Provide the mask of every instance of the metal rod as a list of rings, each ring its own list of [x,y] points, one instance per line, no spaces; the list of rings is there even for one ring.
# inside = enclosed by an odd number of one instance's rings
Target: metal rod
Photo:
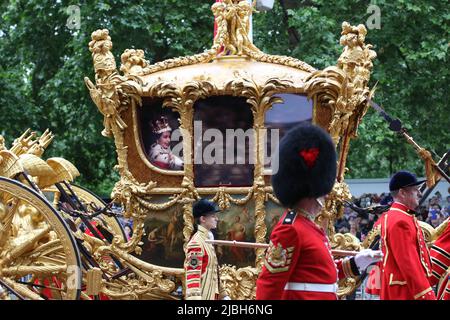
[[[40,194],[42,194],[42,192],[36,184],[36,183],[31,180],[26,170],[24,170],[24,171],[18,174],[18,176],[22,175],[29,184],[31,188]]]
[[[103,237],[102,236],[91,223],[87,217],[82,214],[78,217],[80,217],[82,221],[93,235],[98,239],[103,241]],[[55,185],[59,191],[60,193],[73,209],[76,209],[77,207],[73,200],[59,183],[56,183]]]
[[[71,193],[72,195],[79,205],[79,208],[83,210],[82,211],[86,212],[88,211],[87,209],[70,186],[71,185],[66,182],[67,181],[63,181],[63,183]]]

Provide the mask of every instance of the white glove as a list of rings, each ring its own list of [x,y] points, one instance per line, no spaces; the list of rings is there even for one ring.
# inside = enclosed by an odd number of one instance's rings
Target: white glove
[[[227,295],[223,297],[222,300],[231,300],[231,298]]]
[[[383,253],[379,250],[378,250],[365,249],[361,251],[353,258],[355,259],[355,263],[357,266],[361,274],[369,265],[370,265],[379,261],[383,258]]]

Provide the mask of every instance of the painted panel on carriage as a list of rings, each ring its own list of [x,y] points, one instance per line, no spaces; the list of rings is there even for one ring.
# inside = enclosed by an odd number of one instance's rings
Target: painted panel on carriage
[[[278,146],[278,143],[286,133],[289,130],[301,122],[304,121],[312,122],[313,110],[313,101],[307,99],[306,95],[294,94],[277,94],[276,96],[283,99],[283,103],[274,104],[271,109],[268,110],[265,115],[265,126],[267,129],[265,158],[264,163],[265,169],[271,169],[271,159]]]
[[[229,209],[219,213],[219,221],[217,230],[215,236],[216,240],[223,240],[251,242],[255,242],[254,230],[255,230],[254,202],[251,200],[244,205],[231,205]],[[253,266],[255,262],[255,253],[254,249],[238,247],[222,246],[216,246],[216,253],[220,264],[228,264],[235,265],[238,267]],[[232,198],[240,198],[239,196],[233,195]]]
[[[253,115],[249,105],[244,97],[222,96],[215,96],[197,101],[194,106],[194,183],[196,187],[235,186],[252,186],[254,165],[253,152],[254,148]]]
[[[141,133],[141,139],[144,152],[151,163],[155,166],[162,169],[178,171],[183,170],[184,165],[183,160],[183,155],[182,136],[179,127],[180,126],[179,119],[180,117],[178,113],[173,111],[169,108],[162,108],[162,99],[154,99],[144,98],[142,107],[138,111],[140,121]]]
[[[149,213],[144,223],[145,234],[142,238],[143,245],[142,246],[143,251],[139,258],[147,262],[163,266],[182,268],[184,259],[183,242],[183,229],[184,225],[182,207],[181,205],[175,205],[170,208],[160,212],[155,212]],[[254,231],[255,222],[253,201],[250,200],[247,204],[242,206],[236,205],[231,205],[230,208],[219,213],[219,221],[217,229],[212,232],[217,240],[233,240],[240,241],[255,242]],[[220,264],[231,264],[239,267],[252,266],[255,262],[255,254],[253,249],[222,246],[216,246],[216,253]],[[168,196],[153,196],[152,198],[155,203],[161,203],[169,201]],[[240,199],[242,196],[233,195],[233,198]]]
[[[143,251],[139,258],[147,262],[162,266],[182,268],[184,259],[183,244],[183,226],[184,228],[182,205],[177,204],[165,210],[150,212],[147,217],[144,223],[144,229],[145,233],[142,238],[143,245],[142,246]],[[158,196],[152,196],[152,203],[162,203],[170,201],[169,196]]]

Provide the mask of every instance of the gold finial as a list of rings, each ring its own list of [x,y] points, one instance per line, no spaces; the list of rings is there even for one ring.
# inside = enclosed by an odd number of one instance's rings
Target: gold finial
[[[254,46],[249,37],[250,25],[250,17],[253,11],[253,6],[244,0],[223,0],[225,1],[215,3],[211,8],[215,17],[217,25],[217,32],[214,41],[215,46],[223,47],[223,51],[222,54],[237,55],[245,55],[249,52],[260,52],[260,50]]]
[[[41,157],[45,150],[50,144],[55,136],[48,130],[50,129],[46,129],[44,133],[40,136],[29,150],[27,153],[37,155],[35,156]]]
[[[112,43],[111,38],[107,29],[101,29],[93,32],[91,36],[92,40],[89,43],[89,49],[92,53],[94,63],[94,67],[97,73],[100,71],[106,71],[110,72],[116,69],[116,65],[114,57],[111,51],[112,47],[113,47]]]
[[[124,53],[121,56],[121,65],[120,70],[126,74],[130,73],[137,74],[141,72],[143,68],[147,67],[149,63],[145,60],[144,55],[144,51],[140,49],[126,49]]]

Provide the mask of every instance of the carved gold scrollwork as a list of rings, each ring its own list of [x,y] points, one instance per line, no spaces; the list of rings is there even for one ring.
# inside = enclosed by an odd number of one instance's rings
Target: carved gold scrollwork
[[[343,234],[339,233],[336,233],[338,234],[334,234],[330,239],[330,242],[333,249],[345,250],[354,251],[360,251],[361,247],[361,245],[359,239],[355,236],[350,233]]]
[[[359,278],[354,278],[348,277],[338,281],[338,289],[337,294],[339,298],[343,298],[348,295],[352,294],[361,284],[361,279]]]
[[[365,44],[365,37],[367,33],[365,26],[361,24],[356,27],[352,26],[345,21],[342,25],[342,35],[339,43],[344,46],[344,50],[338,61],[338,67],[346,73],[348,81],[336,104],[335,119],[339,113],[345,120],[343,121],[337,121],[336,128],[340,122],[344,130],[348,128],[350,136],[356,136],[356,131],[361,119],[366,112],[368,107],[366,100],[370,93],[368,86],[368,82],[370,78],[370,73],[373,66],[372,60],[376,57],[375,51],[371,50],[372,46]]]
[[[227,92],[231,92],[234,96],[242,96],[248,98],[247,101],[250,105],[255,118],[254,123],[263,124],[265,112],[275,103],[282,103],[284,100],[274,95],[284,91],[292,86],[292,81],[275,78],[270,78],[262,85],[258,85],[255,80],[247,75],[236,72],[234,75],[236,79],[227,83],[224,90]]]
[[[143,261],[126,252],[121,249],[114,246],[103,246],[96,251],[95,255],[97,259],[106,254],[110,254],[119,257],[124,265],[131,269],[133,273],[123,278],[103,282],[101,291],[109,296],[113,299],[176,299],[170,294],[175,290],[177,285],[181,285],[184,274],[184,269],[180,268],[168,268],[150,264]]]
[[[124,130],[126,125],[119,115],[119,97],[116,89],[117,81],[114,81],[117,74],[115,59],[111,51],[112,47],[112,42],[107,29],[97,30],[92,33],[92,40],[89,44],[89,49],[92,53],[94,64],[96,82],[96,86],[87,78],[85,78],[85,83],[95,104],[104,117],[104,125],[105,129],[102,131],[102,135],[109,137],[113,136],[113,131],[116,127],[120,130]]]
[[[255,235],[255,239],[257,243],[265,243],[266,241],[267,227],[265,223],[266,212],[265,209],[265,200],[266,196],[265,185],[263,176],[259,175],[261,176],[255,178],[254,190],[255,208],[255,229],[254,233]],[[261,267],[264,262],[264,253],[265,249],[259,247],[256,251],[256,259],[255,263],[257,268]]]
[[[232,300],[254,300],[256,296],[256,288],[255,284],[258,276],[257,268],[249,267],[241,268],[237,269],[236,266],[226,265],[221,265],[219,271],[220,277],[222,285]]]
[[[92,53],[94,63],[96,86],[86,77],[84,80],[93,101],[104,117],[104,129],[101,134],[108,137],[114,136],[117,137],[127,126],[120,116],[120,112],[127,108],[133,99],[139,105],[142,93],[142,82],[139,77],[129,76],[128,78],[120,76],[117,71],[114,57],[111,51],[112,47],[112,42],[107,29],[97,30],[92,33],[92,40],[89,44],[89,49]]]
[[[433,240],[435,240],[435,236],[434,236],[436,232],[435,228],[434,228],[429,224],[425,222],[421,221],[418,221],[418,223],[422,230],[425,242],[428,244],[432,243]]]
[[[342,35],[339,43],[345,47],[339,59],[336,67],[330,67],[323,70],[315,72],[306,79],[306,89],[310,98],[315,98],[319,106],[331,108],[331,120],[327,128],[336,146],[340,143],[339,166],[337,179],[340,183],[344,178],[346,160],[349,148],[350,139],[356,137],[358,125],[368,109],[367,99],[371,94],[368,86],[368,82],[370,78],[370,72],[373,66],[372,61],[376,56],[370,45],[365,45],[365,38],[367,31],[364,25],[352,26],[345,21],[342,25]]]
[[[330,238],[330,243],[333,249],[345,250],[354,251],[360,251],[362,248],[359,239],[350,233],[343,234],[339,233],[337,234],[333,234]],[[338,281],[338,286],[339,286],[337,294],[339,297],[343,297],[352,293],[361,285],[361,281],[360,277],[352,278],[353,277],[348,277]]]
[[[157,185],[156,182],[142,183],[137,182],[137,181],[128,170],[122,169],[121,170],[121,179],[117,182],[112,191],[111,196],[114,202],[118,202],[122,203],[124,210],[124,216],[127,218],[133,218],[133,234],[130,240],[126,243],[124,243],[124,239],[118,236],[114,237],[113,244],[128,252],[137,249],[139,254],[141,249],[137,246],[143,234],[144,226],[144,221],[147,214],[148,208],[145,204],[150,204],[150,198],[149,193]]]
[[[350,233],[342,234],[341,233],[335,234],[334,221],[343,216],[343,208],[344,210],[343,202],[351,200],[351,194],[348,185],[344,182],[336,182],[331,192],[326,197],[325,205],[318,217],[316,218],[316,222],[321,225],[326,227],[330,244],[333,249],[356,251],[361,251],[361,245],[359,239]],[[337,293],[339,297],[342,297],[352,293],[361,283],[359,278],[346,278],[338,282],[339,288]]]
[[[277,64],[294,68],[307,72],[311,73],[316,71],[316,69],[304,62],[298,59],[292,57],[275,55],[271,55],[256,51],[246,50],[247,55],[257,61],[261,62]]]

